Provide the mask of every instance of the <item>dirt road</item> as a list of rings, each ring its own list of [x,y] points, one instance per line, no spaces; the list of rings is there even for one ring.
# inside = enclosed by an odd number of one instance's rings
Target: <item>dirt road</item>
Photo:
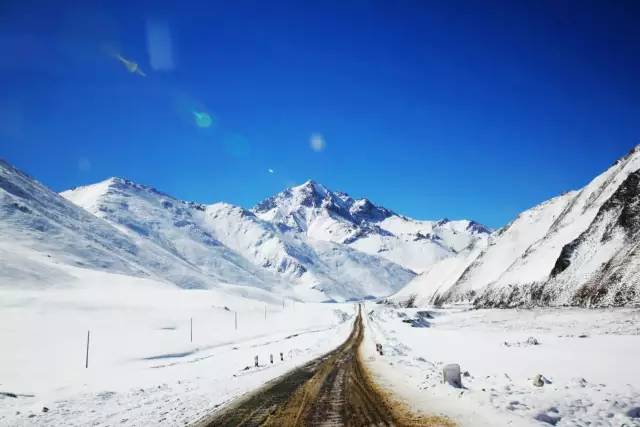
[[[358,356],[358,350],[363,338],[362,317],[360,311],[348,340],[335,350],[267,384],[259,390],[221,410],[199,424],[206,427],[223,426],[367,426],[428,426],[451,425],[432,418],[427,419],[405,418],[396,410],[392,410],[391,405],[371,384]]]

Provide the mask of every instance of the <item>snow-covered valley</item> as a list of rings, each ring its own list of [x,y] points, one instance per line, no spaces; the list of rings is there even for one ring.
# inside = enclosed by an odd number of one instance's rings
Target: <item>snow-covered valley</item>
[[[117,177],[57,194],[10,164],[0,161],[0,411],[0,425],[184,425],[196,422],[229,402],[341,345],[351,332],[359,302],[363,304],[365,340],[360,352],[375,381],[409,412],[442,415],[458,425],[640,426],[640,377],[633,368],[640,357],[640,287],[638,243],[640,236],[640,148],[636,148],[580,190],[564,193],[522,213],[508,225],[494,232],[472,220],[416,220],[311,181],[285,190],[249,209],[220,202],[208,205],[179,200],[156,189]],[[443,384],[442,367],[457,362],[464,370],[462,389]]]
[[[354,308],[353,304],[324,304],[302,303],[287,299],[264,303],[247,287],[248,298],[214,290],[184,290],[150,280],[101,273],[87,276],[86,281],[77,287],[47,290],[0,289],[0,337],[3,345],[0,354],[0,426],[119,425],[146,426],[161,424],[175,426],[190,424],[232,399],[332,349],[344,341],[352,327]],[[87,331],[90,331],[88,369],[86,366]],[[254,366],[254,356],[258,356],[259,368]]]

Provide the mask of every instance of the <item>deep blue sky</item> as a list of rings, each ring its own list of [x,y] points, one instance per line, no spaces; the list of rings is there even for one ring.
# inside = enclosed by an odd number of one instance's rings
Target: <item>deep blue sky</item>
[[[153,186],[180,198],[204,202],[223,201],[248,206],[292,184],[312,178],[331,188],[366,197],[400,213],[419,218],[473,218],[495,228],[506,223],[520,211],[561,192],[581,186],[640,141],[640,1],[387,1],[341,1],[307,2],[228,1],[119,3],[3,1],[0,10],[0,155],[57,191],[117,175]],[[139,64],[147,77],[131,73],[113,56],[118,53]],[[194,110],[215,116],[214,125],[206,129],[196,126]],[[315,133],[323,135],[327,148],[316,153],[308,143]],[[174,64],[170,69],[161,69],[163,56]],[[150,50],[161,54],[150,59]]]

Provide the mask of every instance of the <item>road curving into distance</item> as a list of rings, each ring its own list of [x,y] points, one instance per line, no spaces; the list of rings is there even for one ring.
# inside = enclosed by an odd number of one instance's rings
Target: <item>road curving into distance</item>
[[[358,350],[363,339],[364,332],[361,305],[351,333],[345,342],[336,349],[268,383],[259,389],[239,399],[197,423],[197,427],[266,426],[280,427],[315,426],[452,426],[451,421],[435,417],[418,418],[403,413],[373,385],[359,357]]]

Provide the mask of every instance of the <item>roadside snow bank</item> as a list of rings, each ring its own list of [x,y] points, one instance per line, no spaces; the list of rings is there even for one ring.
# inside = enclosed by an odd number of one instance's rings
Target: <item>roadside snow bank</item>
[[[635,416],[640,402],[640,370],[636,369],[640,354],[640,310],[620,309],[615,311],[574,309],[506,310],[439,310],[395,309],[388,306],[367,304],[365,360],[381,385],[387,387],[411,408],[429,414],[449,416],[462,425],[475,426],[513,425],[518,426],[538,425],[575,426],[593,425],[608,426],[640,426],[640,417]],[[461,365],[463,389],[458,389],[442,384],[442,367],[450,362]],[[375,352],[375,342],[383,345],[383,357]],[[410,321],[425,318],[426,325]]]
[[[77,288],[49,290],[0,290],[0,425],[156,425],[162,422],[171,425],[183,425],[192,422],[228,401],[334,348],[344,341],[351,330],[354,311],[352,304],[304,304],[286,300],[276,304],[205,290],[181,290],[143,279],[105,274],[101,279],[113,279],[99,284],[87,284],[86,289]],[[91,330],[89,369],[85,368],[86,330]],[[238,312],[238,331],[235,330],[235,312]],[[260,366],[254,368],[254,358],[257,354]],[[191,319],[193,319],[193,341],[191,341]],[[275,357],[273,365],[268,361],[271,354]]]

